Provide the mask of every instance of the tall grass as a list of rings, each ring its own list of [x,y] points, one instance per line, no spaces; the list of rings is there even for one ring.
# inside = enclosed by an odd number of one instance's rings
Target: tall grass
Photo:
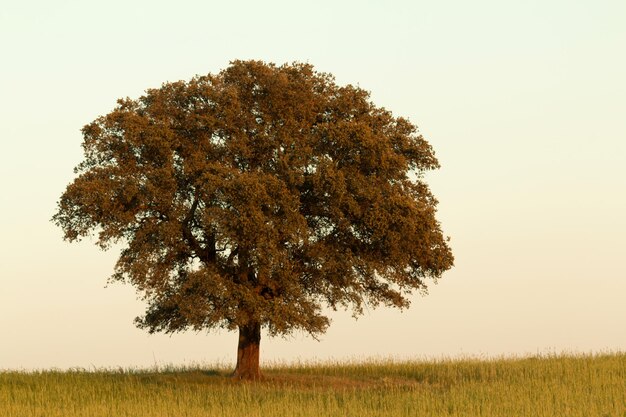
[[[626,417],[626,353],[597,355],[550,356],[530,358],[479,360],[474,359],[406,362],[372,361],[361,363],[327,363],[271,366],[265,369],[265,380],[257,384],[231,380],[228,370],[220,367],[208,368],[165,369],[157,372],[144,370],[0,372],[0,417],[83,417],[118,416],[122,417],[279,416],[362,416],[425,416],[578,417]]]

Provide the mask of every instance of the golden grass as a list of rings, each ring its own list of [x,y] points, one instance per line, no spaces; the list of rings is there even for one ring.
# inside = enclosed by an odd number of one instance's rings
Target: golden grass
[[[131,370],[83,371],[0,372],[0,416],[5,417],[114,417],[287,416],[293,417],[354,416],[425,416],[578,417],[626,417],[626,352],[597,355],[566,355],[529,358],[481,360],[476,359],[404,362],[372,361],[361,363],[330,363],[287,365],[274,365],[264,370],[266,379],[258,384],[231,380],[225,368],[206,368],[168,369],[160,371]]]

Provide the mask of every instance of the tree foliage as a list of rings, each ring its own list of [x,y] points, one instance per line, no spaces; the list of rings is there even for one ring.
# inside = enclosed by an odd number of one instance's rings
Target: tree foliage
[[[121,99],[115,109],[82,128],[85,159],[75,169],[77,176],[62,195],[53,219],[71,242],[94,233],[102,249],[115,242],[124,244],[111,279],[132,283],[149,305],[144,316],[137,319],[138,326],[154,331],[174,332],[189,329],[264,327],[272,334],[287,334],[298,328],[314,335],[324,331],[329,323],[322,306],[351,308],[357,316],[365,305],[407,307],[410,291],[426,289],[427,279],[436,279],[452,266],[453,258],[435,215],[437,203],[423,179],[423,172],[439,167],[432,149],[413,124],[372,103],[367,92],[355,86],[336,86],[333,76],[315,71],[309,64],[274,65],[256,61],[236,61],[220,73],[162,85],[137,99]]]

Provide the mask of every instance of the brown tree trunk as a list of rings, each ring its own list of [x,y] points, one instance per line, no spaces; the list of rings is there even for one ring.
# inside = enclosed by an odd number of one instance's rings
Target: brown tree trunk
[[[259,323],[251,323],[247,325],[239,327],[239,335],[237,357],[237,364],[233,374],[233,378],[248,380],[257,380],[261,379],[259,363],[259,358],[261,334],[261,327]]]

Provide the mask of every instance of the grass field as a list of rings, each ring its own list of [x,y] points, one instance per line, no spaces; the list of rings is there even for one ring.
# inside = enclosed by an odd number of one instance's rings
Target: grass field
[[[135,417],[264,416],[362,416],[424,416],[577,417],[626,417],[626,352],[600,355],[546,356],[530,358],[480,360],[474,359],[406,362],[374,361],[363,363],[334,363],[275,366],[264,369],[265,381],[258,383],[237,382],[228,377],[228,370],[219,368],[171,369],[155,371],[130,370],[84,371],[0,372],[0,417],[80,417],[121,416]]]

